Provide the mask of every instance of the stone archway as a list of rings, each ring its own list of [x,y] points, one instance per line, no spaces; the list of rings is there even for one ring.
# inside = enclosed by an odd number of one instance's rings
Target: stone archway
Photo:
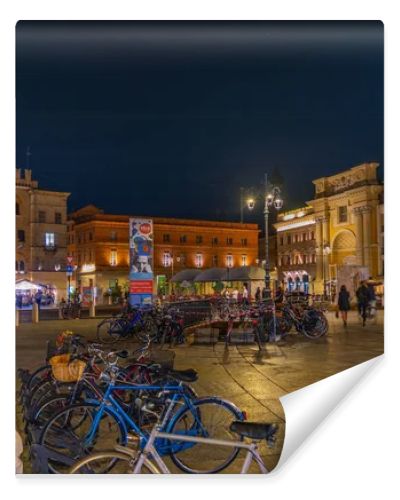
[[[356,238],[353,232],[346,229],[347,230],[342,230],[336,234],[332,242],[332,250],[331,263],[339,265],[345,265],[349,263],[355,255],[356,251]]]

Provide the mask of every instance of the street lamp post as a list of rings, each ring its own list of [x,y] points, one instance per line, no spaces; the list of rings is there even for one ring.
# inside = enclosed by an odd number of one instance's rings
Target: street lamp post
[[[265,173],[264,184],[264,193],[247,198],[247,206],[249,210],[253,210],[255,206],[256,197],[263,199],[264,203],[264,213],[265,235],[265,286],[267,298],[270,298],[271,294],[270,281],[270,271],[269,248],[268,230],[269,226],[269,216],[270,210],[273,206],[277,210],[281,209],[283,205],[280,188],[268,183],[268,177]]]

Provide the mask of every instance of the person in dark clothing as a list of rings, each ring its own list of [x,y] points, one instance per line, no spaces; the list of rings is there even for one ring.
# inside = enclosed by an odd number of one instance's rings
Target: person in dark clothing
[[[275,296],[275,303],[280,304],[282,303],[284,299],[284,295],[283,290],[281,286],[280,286],[276,289]]]
[[[367,309],[369,301],[369,293],[367,285],[365,281],[363,281],[357,290],[356,293],[358,304],[358,310],[363,322],[363,326],[365,326],[367,313]]]
[[[258,287],[255,293],[255,298],[256,302],[259,302],[261,298],[261,291],[260,287]]]
[[[341,314],[342,319],[345,327],[347,326],[347,318],[348,312],[350,309],[350,295],[348,291],[347,290],[345,285],[342,285],[338,296],[338,308]]]
[[[268,298],[268,293],[266,288],[264,287],[262,291],[262,298],[264,299]]]

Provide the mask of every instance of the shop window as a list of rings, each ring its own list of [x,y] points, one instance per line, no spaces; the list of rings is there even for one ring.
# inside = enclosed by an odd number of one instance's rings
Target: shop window
[[[229,253],[226,257],[226,263],[227,267],[232,267],[233,265],[233,256],[230,254]]]
[[[62,224],[62,214],[60,212],[56,212],[55,215],[55,224]]]
[[[46,212],[44,211],[39,211],[38,214],[38,219],[39,223],[45,223],[46,221]]]
[[[163,242],[165,243],[169,243],[170,241],[170,234],[163,234]]]
[[[50,248],[55,246],[55,234],[53,233],[45,233],[45,246]]]
[[[338,207],[338,222],[341,223],[346,223],[348,219],[347,210],[347,206],[342,206]]]
[[[25,242],[25,231],[23,230],[18,230],[17,233],[17,237],[19,242]]]

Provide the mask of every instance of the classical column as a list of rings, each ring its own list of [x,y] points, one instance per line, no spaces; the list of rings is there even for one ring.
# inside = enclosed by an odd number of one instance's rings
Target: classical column
[[[356,249],[356,261],[357,265],[364,265],[363,236],[363,227],[362,212],[362,208],[358,207],[354,209],[355,225]]]
[[[371,266],[371,254],[370,250],[371,244],[371,207],[363,207],[362,213],[363,231],[363,240],[364,266],[368,267],[370,272],[372,271]]]
[[[322,219],[322,257],[324,269],[323,272],[323,276],[325,281],[329,280],[329,253],[325,254],[325,250],[324,250],[326,246],[330,246],[330,235],[329,220],[329,216],[323,216]]]
[[[316,218],[316,277],[315,277],[317,284],[322,284],[323,278],[323,237],[322,222],[322,218]]]

